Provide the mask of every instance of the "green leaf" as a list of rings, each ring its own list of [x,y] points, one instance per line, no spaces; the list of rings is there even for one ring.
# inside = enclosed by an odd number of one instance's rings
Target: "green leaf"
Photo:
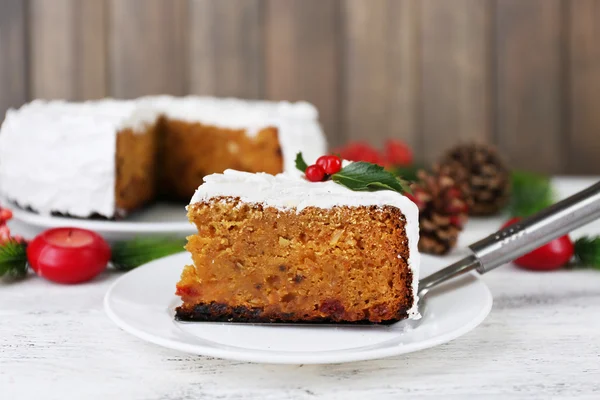
[[[116,242],[111,248],[112,253],[111,260],[112,264],[117,270],[126,271],[133,269],[150,261],[183,251],[186,241],[185,239],[168,237],[152,237],[148,238],[136,238],[132,240]]]
[[[28,267],[26,249],[26,244],[13,241],[9,241],[0,246],[0,278],[11,280],[21,279],[27,275]]]
[[[296,168],[302,172],[304,173],[306,170],[308,166],[303,157],[301,152],[298,152],[295,161]]]
[[[588,267],[600,269],[600,236],[591,237],[585,236],[576,240],[574,245],[576,261],[575,265],[581,267]]]
[[[390,172],[391,172],[398,177],[400,177],[405,180],[411,183],[418,181],[418,177],[417,174],[419,170],[427,170],[424,165],[414,164],[407,166],[393,166],[389,168]]]
[[[339,172],[331,176],[333,181],[355,191],[364,191],[391,190],[400,193],[410,192],[410,188],[406,182],[398,178],[392,173],[386,170],[380,165],[364,162],[353,162],[345,167]]]
[[[509,214],[514,217],[527,217],[553,204],[554,202],[554,194],[550,178],[546,176],[529,172],[521,171],[513,171],[511,178],[512,180],[512,191],[511,200],[508,207]]]

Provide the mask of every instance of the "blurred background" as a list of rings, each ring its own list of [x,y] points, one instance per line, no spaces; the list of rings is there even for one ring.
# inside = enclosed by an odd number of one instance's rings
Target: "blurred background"
[[[513,167],[558,174],[600,174],[600,0],[0,0],[0,114],[35,98],[95,99],[105,97],[130,98],[150,94],[193,94],[286,100],[308,100],[319,108],[322,123],[332,147],[354,140],[365,140],[379,146],[387,137],[401,138],[411,145],[420,161],[432,161],[453,144],[472,139],[496,144]]]

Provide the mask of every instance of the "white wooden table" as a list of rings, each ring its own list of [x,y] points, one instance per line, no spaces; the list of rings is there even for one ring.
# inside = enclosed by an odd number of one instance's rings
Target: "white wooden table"
[[[15,284],[0,284],[0,399],[247,399],[309,399],[316,398],[369,399],[398,398],[401,394],[411,398],[579,398],[600,399],[600,271],[586,270],[539,273],[527,272],[508,265],[484,276],[494,296],[493,310],[483,324],[467,335],[439,347],[403,356],[373,361],[334,365],[312,366],[306,365],[288,366],[249,364],[184,354],[146,343],[120,330],[103,314],[102,301],[105,291],[119,274],[109,272],[91,283],[74,286],[59,286],[34,277]],[[501,219],[472,221],[460,241],[464,245],[499,227]],[[593,183],[594,179],[556,179],[561,197]],[[600,223],[595,223],[573,234],[600,233]],[[13,232],[23,228],[13,224]]]

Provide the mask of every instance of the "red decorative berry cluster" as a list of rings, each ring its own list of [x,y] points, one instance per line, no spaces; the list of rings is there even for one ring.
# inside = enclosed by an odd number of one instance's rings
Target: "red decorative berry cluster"
[[[334,153],[339,154],[344,159],[351,161],[362,161],[376,164],[387,167],[390,166],[407,166],[413,164],[413,155],[411,150],[407,144],[399,140],[392,139],[388,139],[385,143],[383,151],[381,151],[364,142],[352,142],[345,146],[334,151]]]
[[[11,237],[10,230],[7,223],[11,218],[12,220],[13,215],[11,210],[7,208],[0,208],[0,245],[5,243],[9,241],[15,241],[21,243],[25,243],[25,241],[22,237],[18,235]]]
[[[332,155],[326,155],[318,158],[315,164],[308,166],[305,171],[306,179],[312,182],[319,182],[327,180],[332,175],[340,171],[342,167],[342,162],[340,158],[336,156]]]

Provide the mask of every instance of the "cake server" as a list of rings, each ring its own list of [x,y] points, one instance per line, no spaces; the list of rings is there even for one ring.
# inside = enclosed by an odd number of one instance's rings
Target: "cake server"
[[[501,230],[469,246],[471,254],[449,266],[424,278],[419,281],[419,297],[423,298],[431,288],[458,276],[473,271],[483,274],[509,262],[537,248],[546,243],[588,223],[600,218],[600,182],[599,182],[515,224]]]

